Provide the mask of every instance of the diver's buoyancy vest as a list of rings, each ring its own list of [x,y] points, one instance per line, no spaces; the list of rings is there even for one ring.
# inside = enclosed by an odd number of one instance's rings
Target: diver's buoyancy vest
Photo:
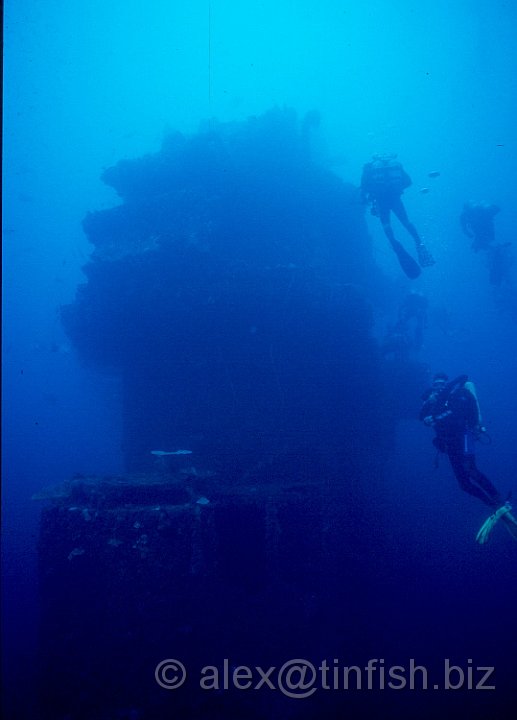
[[[469,381],[467,375],[462,375],[448,383],[438,396],[434,410],[432,414],[438,417],[452,410],[451,425],[453,426],[459,421],[463,427],[472,429],[479,425],[481,421],[479,406],[474,386]]]
[[[407,176],[400,162],[393,160],[386,161],[380,160],[376,160],[371,163],[371,167],[369,181],[370,186],[374,189],[385,189],[401,191],[408,186]]]

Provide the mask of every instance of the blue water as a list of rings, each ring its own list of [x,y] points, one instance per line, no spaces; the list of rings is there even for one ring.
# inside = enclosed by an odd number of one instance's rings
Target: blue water
[[[203,121],[240,122],[276,107],[291,107],[299,118],[316,109],[321,120],[312,138],[313,157],[344,181],[358,186],[363,165],[376,152],[395,151],[414,181],[403,197],[409,214],[438,262],[412,284],[404,277],[375,217],[366,216],[374,255],[386,283],[375,295],[373,337],[380,343],[405,293],[414,288],[429,298],[429,321],[417,359],[432,371],[445,370],[451,377],[465,371],[475,381],[492,444],[478,448],[478,463],[503,493],[516,492],[517,458],[515,444],[517,273],[514,267],[502,289],[490,285],[483,253],[473,254],[458,221],[465,200],[493,202],[502,208],[495,221],[497,241],[515,243],[517,208],[515,201],[517,62],[514,34],[517,10],[501,0],[416,5],[408,0],[294,2],[197,0],[187,3],[158,0],[148,6],[135,2],[9,0],[4,8],[3,269],[3,393],[2,514],[4,682],[10,708],[16,707],[19,717],[34,717],[38,618],[37,589],[37,542],[40,507],[30,496],[77,473],[106,475],[123,472],[122,401],[117,378],[85,365],[61,325],[60,308],[73,302],[92,248],[80,225],[86,213],[110,208],[122,202],[113,189],[99,180],[102,171],[122,160],[157,152],[169,131],[195,134]],[[392,566],[392,582],[372,583],[369,601],[375,609],[380,640],[368,650],[382,657],[384,642],[391,647],[390,625],[399,627],[401,602],[408,620],[402,654],[410,655],[412,636],[420,633],[430,641],[430,656],[496,666],[506,693],[515,669],[516,544],[500,530],[482,551],[472,540],[488,512],[477,501],[461,492],[445,461],[436,472],[430,431],[409,418],[399,423],[383,482],[361,487],[362,497],[385,517],[387,573]],[[407,245],[408,237],[394,219],[395,234]]]

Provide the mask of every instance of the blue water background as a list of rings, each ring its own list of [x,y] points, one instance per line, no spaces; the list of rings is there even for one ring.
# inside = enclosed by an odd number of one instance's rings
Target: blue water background
[[[275,106],[294,108],[301,116],[314,108],[322,115],[314,152],[344,180],[358,184],[363,163],[376,151],[395,151],[414,180],[405,196],[406,208],[437,259],[438,264],[410,286],[402,275],[376,220],[368,220],[378,264],[400,288],[400,299],[411,287],[427,295],[430,305],[430,322],[419,359],[433,369],[468,373],[476,383],[485,421],[494,443],[479,450],[478,463],[504,493],[516,488],[515,404],[517,399],[515,296],[510,290],[498,294],[490,284],[482,256],[472,253],[457,220],[465,199],[499,204],[502,209],[495,222],[499,241],[516,243],[517,205],[515,201],[517,80],[516,8],[501,0],[419,3],[403,0],[293,2],[200,0],[173,2],[8,0],[4,9],[3,270],[3,594],[5,673],[11,687],[30,677],[36,636],[35,577],[39,505],[30,499],[35,492],[69,478],[74,472],[108,474],[122,471],[120,394],[117,381],[82,367],[60,325],[59,307],[72,301],[91,248],[79,224],[87,211],[111,207],[119,200],[99,179],[102,170],[121,160],[157,151],[169,129],[193,134],[204,119],[241,120]],[[450,616],[442,605],[444,635],[436,639],[436,654],[445,657],[475,649],[458,630],[458,617],[464,609],[482,621],[485,613],[500,617],[499,632],[515,636],[515,608],[508,578],[515,580],[515,548],[502,532],[481,555],[472,540],[487,510],[460,491],[446,463],[435,473],[429,431],[410,419],[400,424],[384,487],[370,496],[393,525],[393,543],[407,568],[407,586],[411,589],[415,568],[433,568],[439,597],[450,597]],[[380,339],[397,311],[392,297],[376,312],[375,332]],[[479,576],[486,577],[486,594],[470,596],[469,585],[480,588]],[[444,333],[444,312],[451,323]]]

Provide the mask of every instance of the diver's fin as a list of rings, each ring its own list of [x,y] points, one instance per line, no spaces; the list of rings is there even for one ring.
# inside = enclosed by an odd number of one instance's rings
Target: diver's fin
[[[483,524],[476,536],[476,541],[480,544],[485,544],[488,540],[492,530],[500,518],[504,520],[506,526],[514,537],[517,537],[517,532],[514,536],[513,526],[515,527],[515,531],[517,531],[517,522],[511,512],[512,506],[507,502],[495,511]]]
[[[416,279],[421,273],[420,268],[416,262],[411,256],[403,247],[399,242],[395,240],[391,243],[392,247],[396,254],[401,267],[407,276],[411,279]]]
[[[505,527],[511,536],[516,540],[517,540],[517,526],[514,525],[509,523],[505,523]]]
[[[425,243],[419,242],[416,246],[419,262],[421,267],[430,267],[437,263],[436,262],[430,252],[424,244]]]
[[[506,528],[512,537],[517,540],[517,520],[513,514],[510,511],[503,515],[502,519],[504,522]]]
[[[495,525],[497,521],[494,513],[485,521],[478,532],[476,536],[476,542],[481,545],[485,544],[488,540],[492,530]]]

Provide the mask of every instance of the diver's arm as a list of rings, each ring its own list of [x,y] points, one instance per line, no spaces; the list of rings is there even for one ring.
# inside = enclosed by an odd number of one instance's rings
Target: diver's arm
[[[441,416],[434,416],[433,411],[435,405],[434,400],[432,397],[425,401],[420,411],[419,416],[420,421],[429,426],[434,426],[439,417],[442,417],[446,415],[444,412]]]
[[[433,416],[433,426],[439,425],[441,424],[448,419],[454,414],[451,410],[446,410],[446,411],[436,416]]]

